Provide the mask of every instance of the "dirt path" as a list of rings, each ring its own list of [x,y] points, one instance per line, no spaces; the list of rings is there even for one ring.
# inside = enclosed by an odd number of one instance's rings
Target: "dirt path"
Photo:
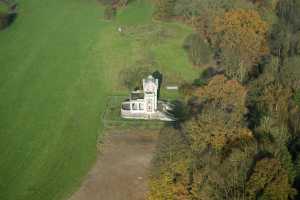
[[[147,192],[147,179],[149,167],[157,139],[157,133],[152,132],[134,133],[125,132],[123,133],[112,133],[108,134],[104,141],[101,152],[98,156],[96,163],[83,182],[80,188],[69,200],[144,200]]]

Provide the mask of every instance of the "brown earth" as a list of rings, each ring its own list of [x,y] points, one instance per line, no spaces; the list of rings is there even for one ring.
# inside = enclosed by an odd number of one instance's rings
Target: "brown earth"
[[[146,199],[147,189],[147,180],[150,164],[157,139],[157,132],[141,131],[131,132],[133,131],[125,131],[121,133],[110,133],[105,137],[95,164],[83,182],[79,190],[73,194],[69,200],[142,200]]]

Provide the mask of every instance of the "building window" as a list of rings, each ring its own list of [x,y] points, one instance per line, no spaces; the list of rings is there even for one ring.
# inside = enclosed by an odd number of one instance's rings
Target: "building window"
[[[138,110],[138,104],[137,103],[133,103],[132,106],[133,111],[134,110]]]
[[[141,103],[139,105],[139,110],[144,110],[144,105],[145,104]]]
[[[130,108],[130,104],[126,103],[122,104],[122,110],[128,110],[129,112]]]

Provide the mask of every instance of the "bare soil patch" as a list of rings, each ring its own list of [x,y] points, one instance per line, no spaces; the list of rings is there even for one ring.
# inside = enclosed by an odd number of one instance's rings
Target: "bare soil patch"
[[[147,180],[150,164],[156,144],[158,134],[157,131],[129,131],[124,131],[117,133],[109,133],[105,138],[100,151],[95,165],[87,175],[80,188],[69,200],[144,200],[148,191],[147,184]]]

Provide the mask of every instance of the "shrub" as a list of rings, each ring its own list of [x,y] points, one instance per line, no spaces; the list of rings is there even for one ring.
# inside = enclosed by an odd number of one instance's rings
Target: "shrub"
[[[193,81],[193,85],[198,86],[198,87],[206,85],[207,83],[204,79],[198,78]]]
[[[7,14],[0,13],[0,29],[2,29],[6,27],[8,23],[6,22],[8,22],[7,18]]]
[[[10,1],[2,1],[0,0],[0,30],[5,28],[9,26],[14,21],[17,16],[16,10],[17,4]]]
[[[148,66],[139,66],[137,67],[132,67],[126,68],[120,71],[120,78],[121,84],[125,86],[130,90],[140,89],[142,88],[142,84],[141,80],[151,74],[151,68]]]
[[[151,75],[159,79],[159,83],[161,84],[162,78],[162,74],[158,71],[154,69],[157,68],[157,64],[153,57],[152,57],[148,55],[144,55],[146,56],[136,61],[132,66],[125,68],[121,70],[119,75],[120,79],[120,84],[127,87],[130,90],[141,89],[142,87],[142,79],[147,77],[147,76]]]
[[[5,28],[8,24],[9,15],[8,17],[8,15],[9,9],[7,5],[1,2],[0,3],[0,29],[1,29]]]

